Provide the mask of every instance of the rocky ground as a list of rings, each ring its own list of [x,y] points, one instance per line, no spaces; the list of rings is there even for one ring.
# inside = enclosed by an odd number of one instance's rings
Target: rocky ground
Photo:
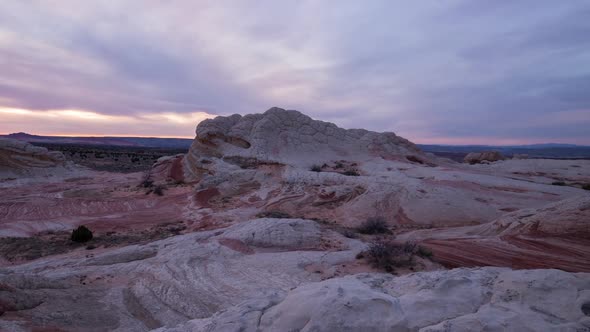
[[[590,182],[590,160],[506,160],[485,164],[461,164],[424,153],[412,143],[392,133],[346,130],[293,111],[272,109],[263,114],[223,117],[204,121],[197,127],[197,136],[188,153],[160,158],[149,171],[130,173],[97,171],[62,161],[47,164],[42,150],[26,156],[27,146],[0,150],[0,271],[0,330],[17,331],[437,331],[590,331],[590,208],[590,191],[582,189]],[[71,229],[84,224],[94,232],[94,239],[81,245],[69,240]]]

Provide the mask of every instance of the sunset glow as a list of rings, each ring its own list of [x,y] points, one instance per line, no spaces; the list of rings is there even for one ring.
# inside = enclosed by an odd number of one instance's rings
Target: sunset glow
[[[196,124],[206,119],[214,116],[203,112],[185,113],[162,113],[127,115],[111,115],[81,110],[59,110],[37,111],[13,108],[0,108],[0,115],[2,119],[0,123],[0,133],[7,133],[16,132],[13,128],[24,128],[30,133],[41,135],[72,136],[103,136],[166,137],[193,138]],[[159,135],[149,135],[155,130],[159,131]]]

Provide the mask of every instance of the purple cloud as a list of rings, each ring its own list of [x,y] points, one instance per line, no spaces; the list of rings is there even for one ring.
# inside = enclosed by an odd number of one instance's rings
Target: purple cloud
[[[552,2],[524,1],[477,2],[462,0],[439,3],[384,1],[340,1],[336,3],[309,1],[234,1],[205,2],[177,1],[171,4],[154,1],[123,1],[114,3],[63,1],[52,4],[41,2],[7,2],[0,4],[0,106],[36,110],[80,109],[107,115],[143,117],[148,114],[205,112],[215,114],[260,112],[274,105],[300,110],[312,116],[345,126],[392,131],[422,142],[469,142],[475,138],[492,143],[507,140],[526,142],[554,141],[590,144],[590,135],[586,129],[590,124],[590,38],[590,4],[585,1]],[[158,134],[158,123],[154,123],[153,132]]]

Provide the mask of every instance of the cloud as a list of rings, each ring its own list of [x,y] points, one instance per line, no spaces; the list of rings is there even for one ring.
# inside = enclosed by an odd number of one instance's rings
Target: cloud
[[[536,142],[540,140],[590,144],[590,135],[582,129],[590,104],[590,38],[590,4],[586,1],[540,2],[531,0],[479,2],[462,0],[411,3],[391,0],[321,2],[304,0],[270,1],[120,1],[61,1],[2,2],[0,9],[0,106],[31,110],[38,113],[69,109],[86,110],[101,115],[152,122],[151,132],[164,135],[173,131],[157,121],[167,113],[169,120],[198,112],[221,114],[261,112],[274,105],[302,111],[316,118],[335,122],[341,126],[393,131],[410,139],[426,142],[470,142],[474,139],[490,142]],[[6,131],[53,131],[52,127],[13,122],[12,128],[4,125]],[[81,128],[64,125],[58,128],[64,133]],[[182,131],[181,136],[192,136],[194,127],[188,132]],[[99,128],[89,125],[84,129],[95,132]]]

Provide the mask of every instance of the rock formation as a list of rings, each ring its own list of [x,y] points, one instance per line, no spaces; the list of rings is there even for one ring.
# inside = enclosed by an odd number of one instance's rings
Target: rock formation
[[[6,177],[14,175],[19,175],[47,173],[46,170],[66,166],[65,158],[61,152],[55,151],[49,151],[45,148],[32,145],[26,142],[12,139],[0,138],[0,177]]]
[[[222,117],[202,122],[188,154],[160,158],[148,174],[87,171],[56,177],[0,181],[0,331],[25,331],[251,331],[585,331],[590,329],[590,279],[589,250],[590,200],[580,184],[590,183],[590,160],[512,160],[475,166],[449,162],[421,152],[416,146],[395,134],[341,129],[332,124],[313,120],[298,112],[273,108],[262,114]],[[386,273],[369,259],[371,245],[385,240],[413,248],[411,240],[432,251],[433,257],[414,255],[409,266],[395,266],[394,274]],[[24,154],[33,147],[27,145],[2,151],[0,157],[11,160],[10,169],[29,174],[62,167],[58,158],[45,150]],[[384,221],[387,232],[377,235],[361,234],[357,228],[372,216]],[[87,244],[70,243],[70,231],[83,223],[95,234]],[[164,191],[162,196],[154,194],[154,185]],[[559,179],[565,186],[550,185]]]
[[[299,112],[277,108],[272,108],[261,114],[252,114],[244,116],[237,114],[227,117],[221,116],[201,122],[197,127],[195,140],[188,153],[184,163],[187,177],[191,180],[197,179],[221,162],[240,165],[281,164],[295,165],[308,168],[315,164],[322,164],[331,160],[341,160],[358,161],[376,158],[395,160],[404,160],[408,157],[420,163],[426,162],[427,158],[413,143],[392,133],[380,133],[359,129],[342,129],[331,123],[315,120]]]
[[[585,274],[570,274],[555,270],[514,271],[497,268],[459,269],[441,272],[418,273],[396,278],[381,274],[361,274],[304,285],[294,289],[285,296],[246,302],[206,319],[193,320],[174,328],[161,328],[157,332],[203,331],[217,332],[226,331],[418,331],[426,332],[449,331],[586,331],[590,323],[588,315],[590,281]],[[559,306],[553,300],[560,296]]]
[[[492,222],[476,226],[420,231],[402,235],[404,239],[418,240],[427,245],[437,252],[438,261],[450,267],[492,265],[525,268],[557,268],[569,271],[581,271],[590,272],[590,262],[587,258],[590,254],[590,195],[582,195],[538,208],[524,209],[509,213]]]
[[[185,177],[184,178],[183,164],[182,162],[184,158],[184,154],[179,154],[174,156],[167,156],[159,158],[153,166],[151,171],[149,173],[150,178],[159,183],[172,182],[179,183],[184,181]]]
[[[590,275],[582,273],[573,274],[555,270],[514,271],[504,268],[461,269],[416,273],[398,277],[382,273],[364,273],[347,276],[357,265],[355,256],[366,247],[361,241],[344,237],[309,220],[265,218],[247,221],[222,230],[191,233],[142,245],[136,245],[114,250],[78,251],[65,256],[31,262],[0,271],[0,330],[22,331],[40,329],[142,331],[159,328],[163,331],[327,331],[337,330],[360,331],[428,331],[500,329],[547,331],[556,330],[582,330],[589,327],[590,320],[583,308],[590,302]]]
[[[356,129],[346,130],[329,123],[314,120],[298,112],[272,108],[264,113],[243,116],[235,115],[206,120],[199,124],[193,145],[184,157],[176,156],[160,160],[153,169],[156,179],[190,183],[197,190],[193,198],[192,218],[223,222],[250,219],[261,212],[278,210],[296,217],[333,220],[342,225],[356,227],[369,217],[382,216],[391,224],[430,226],[471,224],[492,221],[509,209],[539,206],[574,195],[577,191],[567,188],[548,187],[507,178],[481,177],[421,152],[414,144],[392,133],[379,133]]]
[[[464,159],[465,164],[466,163],[473,164],[477,164],[487,162],[494,162],[498,161],[503,160],[505,159],[500,152],[494,151],[485,151],[483,152],[472,152],[466,155]]]

